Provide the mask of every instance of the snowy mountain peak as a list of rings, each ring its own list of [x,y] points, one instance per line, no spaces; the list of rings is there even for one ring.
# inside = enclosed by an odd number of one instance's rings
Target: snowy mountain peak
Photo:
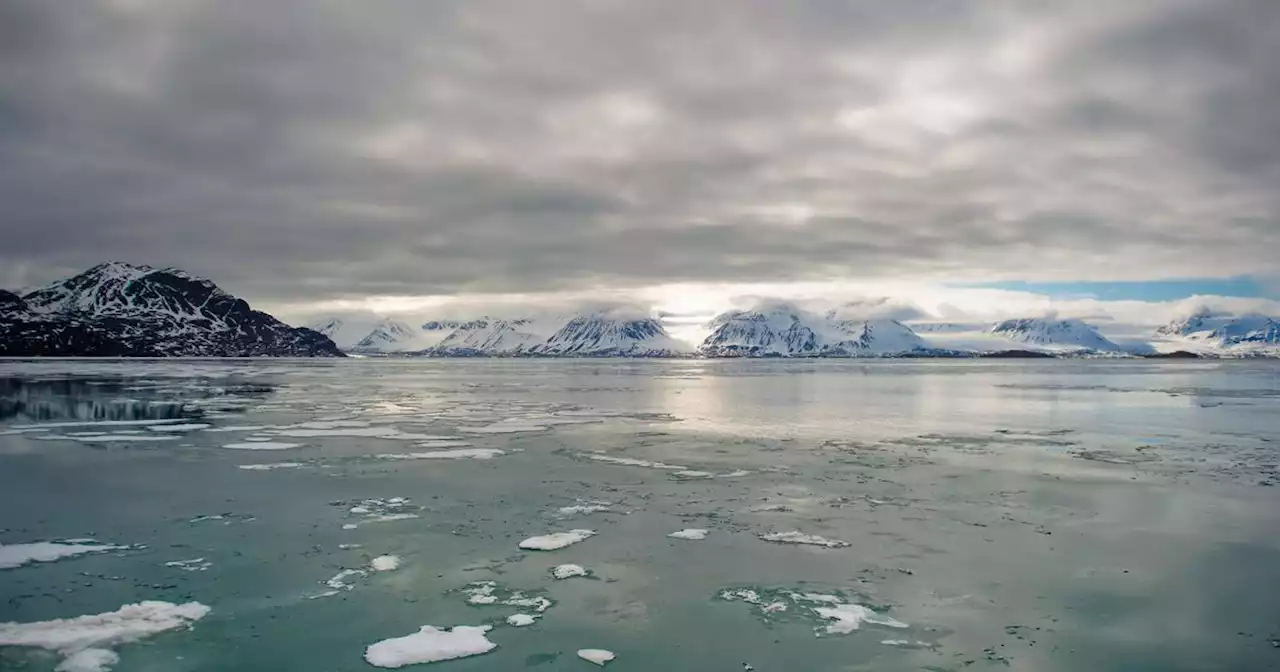
[[[656,319],[647,317],[639,318],[614,317],[605,310],[591,314],[575,316],[548,338],[545,342],[532,347],[529,351],[536,354],[611,356],[664,356],[692,352],[691,347],[670,337],[663,326]]]
[[[820,316],[791,304],[770,302],[750,311],[731,311],[716,317],[711,324],[713,331],[702,344],[699,351],[708,356],[827,356],[831,357],[896,355],[916,351],[927,346],[910,328],[893,319],[842,319],[839,309]]]
[[[224,292],[211,281],[173,268],[160,269],[117,262],[108,262],[94,267],[78,275],[34,291],[23,297],[32,311],[39,313],[74,312],[100,316],[163,313],[179,317],[222,321],[231,314],[248,310],[248,304]]]
[[[1238,316],[1215,314],[1207,310],[1201,310],[1174,321],[1157,329],[1157,335],[1186,339],[1212,345],[1229,348],[1237,346],[1280,346],[1280,323],[1274,318],[1259,314],[1250,314]]]
[[[382,318],[367,335],[355,344],[355,349],[362,351],[381,351],[389,349],[399,349],[404,346],[410,346],[422,335],[412,329],[409,325],[391,318]]]
[[[995,324],[988,333],[1020,343],[1054,348],[1099,351],[1120,351],[1122,348],[1102,335],[1092,326],[1078,319],[1059,319],[1044,317],[1040,318],[1024,318],[1008,320]]]

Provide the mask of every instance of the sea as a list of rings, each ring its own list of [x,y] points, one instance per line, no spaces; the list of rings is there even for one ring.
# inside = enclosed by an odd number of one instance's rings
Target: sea
[[[259,360],[0,360],[0,670],[7,672],[360,672],[392,667],[460,672],[504,670],[681,672],[928,671],[1142,672],[1280,670],[1280,361],[1004,360],[263,359]]]

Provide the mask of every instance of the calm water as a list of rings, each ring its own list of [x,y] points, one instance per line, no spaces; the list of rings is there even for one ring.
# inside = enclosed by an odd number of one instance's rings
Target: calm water
[[[0,621],[39,621],[108,612],[138,600],[199,601],[213,610],[193,627],[114,647],[124,671],[367,671],[365,646],[421,627],[492,624],[493,653],[422,668],[448,670],[587,670],[575,650],[600,647],[619,654],[612,670],[969,670],[1280,670],[1280,367],[1276,363],[1100,361],[1001,362],[356,360],[336,362],[0,362],[0,544],[86,538],[132,548],[0,570]],[[516,606],[468,604],[468,583],[495,580],[497,595],[545,596],[553,605],[529,628],[505,625]],[[804,594],[831,595],[909,625],[905,629],[867,623],[851,633],[837,633]],[[0,647],[0,670],[53,670],[62,657],[37,648]],[[554,552],[520,551],[521,539],[569,529],[594,529],[595,537]],[[792,530],[850,544],[839,548],[771,543],[760,536]],[[582,565],[592,576],[555,581],[548,569],[563,562]],[[704,541],[667,538],[685,527],[710,530]],[[401,557],[393,571],[370,571],[373,556]],[[99,421],[176,421],[179,426],[110,424],[64,426]]]

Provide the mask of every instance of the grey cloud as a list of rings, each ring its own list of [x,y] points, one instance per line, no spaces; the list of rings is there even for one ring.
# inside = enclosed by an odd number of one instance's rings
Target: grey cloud
[[[1263,0],[1136,2],[1106,13],[1089,6],[1008,2],[601,2],[549,5],[537,2],[240,2],[118,0],[87,5],[9,2],[0,9],[0,261],[0,283],[18,286],[46,281],[108,258],[189,268],[255,300],[292,303],[373,294],[448,294],[626,287],[680,281],[781,281],[844,278],[998,279],[1128,279],[1269,272],[1280,240],[1280,121],[1280,38],[1276,3]]]

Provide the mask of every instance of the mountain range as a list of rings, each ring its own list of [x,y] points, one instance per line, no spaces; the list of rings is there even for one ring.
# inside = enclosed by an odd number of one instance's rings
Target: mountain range
[[[202,357],[314,356],[341,357],[343,352],[328,338],[310,329],[292,327],[265,313],[253,310],[246,301],[226,293],[210,281],[173,268],[162,269],[113,262],[100,264],[76,276],[21,295],[0,290],[0,356]]]
[[[786,302],[767,301],[749,310],[732,310],[716,316],[705,326],[709,334],[696,346],[671,337],[659,318],[633,310],[609,309],[570,314],[429,321],[416,326],[390,317],[324,319],[307,328],[292,327],[221,289],[211,281],[179,270],[110,262],[98,265],[74,277],[21,293],[0,290],[0,356],[217,357],[279,356],[410,355],[433,357],[492,356],[591,357],[883,357],[976,356],[1024,352],[1063,356],[1114,356],[1164,354],[1183,351],[1190,355],[1229,357],[1280,356],[1280,321],[1263,315],[1224,315],[1201,309],[1164,325],[1139,342],[1116,342],[1083,320],[1028,316],[988,325],[896,319],[882,310],[868,312],[866,302],[846,305],[820,314]]]

